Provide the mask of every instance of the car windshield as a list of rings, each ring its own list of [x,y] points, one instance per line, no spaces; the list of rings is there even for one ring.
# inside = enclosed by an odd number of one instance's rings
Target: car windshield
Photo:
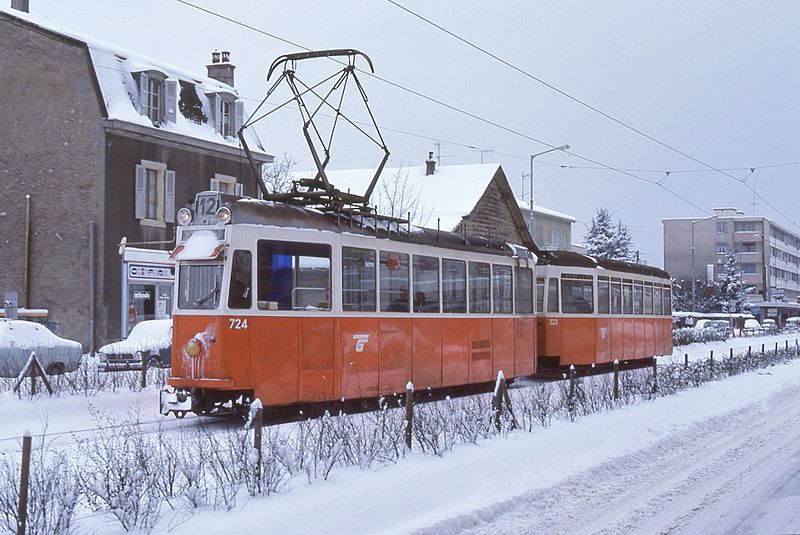
[[[178,307],[182,309],[216,309],[219,305],[223,267],[222,263],[208,264],[184,264],[180,265],[178,277]]]

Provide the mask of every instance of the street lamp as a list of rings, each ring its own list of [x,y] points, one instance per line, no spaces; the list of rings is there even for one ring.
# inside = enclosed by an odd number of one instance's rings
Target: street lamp
[[[533,213],[534,207],[534,159],[539,156],[556,151],[565,151],[569,149],[571,145],[565,144],[534,154],[530,156],[530,196],[529,203],[531,212],[530,217],[531,228],[530,229],[531,237],[533,238],[534,231],[533,227],[534,221],[534,217]]]
[[[695,223],[706,221],[711,219],[719,217],[715,214],[698,220],[691,221],[691,287],[692,307],[692,311],[696,312],[696,291],[695,254],[695,243],[694,239],[695,233]]]

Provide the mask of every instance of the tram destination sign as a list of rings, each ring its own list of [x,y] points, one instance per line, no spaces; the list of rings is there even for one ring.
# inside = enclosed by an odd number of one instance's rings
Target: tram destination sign
[[[131,279],[174,280],[174,268],[167,266],[136,264],[128,264],[128,277]]]

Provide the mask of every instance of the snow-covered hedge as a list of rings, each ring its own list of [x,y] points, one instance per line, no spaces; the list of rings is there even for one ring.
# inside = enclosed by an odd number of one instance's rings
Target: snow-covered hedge
[[[696,329],[691,327],[674,329],[672,334],[674,346],[680,346],[698,342],[722,341],[727,339],[727,335],[724,331],[715,329]]]
[[[97,413],[98,429],[69,449],[81,455],[65,455],[62,449],[49,448],[48,436],[38,436],[31,470],[28,533],[67,533],[88,519],[100,515],[116,521],[124,529],[150,531],[157,526],[167,529],[200,507],[231,510],[244,493],[252,496],[291,491],[292,486],[327,479],[334,471],[348,466],[368,470],[398,462],[409,453],[404,444],[405,412],[398,398],[380,398],[373,413],[329,415],[292,424],[264,428],[260,461],[251,430],[212,419],[189,419],[169,430],[140,422],[136,414],[121,422]],[[615,400],[612,374],[581,377],[576,380],[573,400],[569,399],[569,381],[539,382],[509,391],[518,430],[514,430],[512,417],[506,410],[497,428],[491,406],[491,393],[415,405],[412,451],[441,457],[461,443],[476,443],[514,432],[528,432],[550,425],[553,420],[574,420],[586,415],[648,400],[717,379],[798,358],[797,347],[775,351],[742,353],[729,358],[659,366],[655,377],[651,368],[620,372],[619,398]],[[12,532],[16,530],[20,460],[11,454],[0,461],[0,528]]]

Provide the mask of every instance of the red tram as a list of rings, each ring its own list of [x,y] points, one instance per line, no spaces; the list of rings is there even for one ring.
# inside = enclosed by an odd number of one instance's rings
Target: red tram
[[[173,320],[173,374],[161,396],[162,414],[208,413],[221,406],[239,408],[258,397],[265,406],[371,398],[404,390],[409,379],[419,388],[434,389],[490,383],[501,369],[508,378],[533,375],[540,369],[608,362],[614,359],[640,360],[671,352],[669,277],[661,270],[564,252],[544,253],[536,267],[537,256],[524,247],[486,238],[415,227],[375,215],[326,213],[294,204],[235,197],[215,192],[198,193],[192,207],[179,210],[178,243],[173,255],[177,263],[177,297]]]

